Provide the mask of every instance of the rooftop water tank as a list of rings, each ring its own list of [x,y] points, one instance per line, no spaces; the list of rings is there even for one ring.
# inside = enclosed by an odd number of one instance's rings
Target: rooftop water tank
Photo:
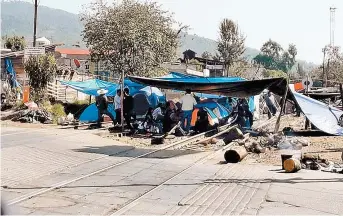
[[[48,38],[42,37],[37,39],[36,38],[36,42],[37,46],[46,46],[51,44],[50,40],[46,39]]]

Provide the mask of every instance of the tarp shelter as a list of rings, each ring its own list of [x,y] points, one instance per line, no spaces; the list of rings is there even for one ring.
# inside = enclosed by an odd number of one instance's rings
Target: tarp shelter
[[[114,96],[116,93],[116,89],[117,89],[119,85],[118,84],[105,81],[97,79],[89,79],[91,80],[81,81],[60,81],[61,83],[62,84],[81,92],[87,94],[87,95],[96,96],[98,95],[97,92],[100,89],[104,89],[108,90],[107,96]]]
[[[183,82],[188,83],[188,82],[205,83],[223,83],[230,82],[245,81],[245,79],[240,77],[199,77],[190,75],[186,75],[182,74],[181,75],[177,74],[170,77],[162,77],[157,79],[161,79],[169,81]],[[215,99],[219,99],[224,97],[223,95],[217,94],[212,94],[200,92],[198,92],[192,88],[193,93],[194,92],[195,96],[202,98]],[[252,113],[255,110],[254,99],[253,95],[250,95],[249,100],[249,109]],[[176,72],[171,72],[174,73]]]
[[[221,95],[232,97],[247,97],[257,95],[261,93],[265,89],[269,89],[273,92],[282,95],[286,88],[287,83],[286,79],[282,78],[265,79],[261,80],[246,81],[241,78],[237,77],[230,77],[230,81],[226,78],[176,78],[172,79],[168,78],[161,79],[130,76],[129,78],[134,82],[140,83],[145,85],[149,85],[165,89],[176,89],[184,91],[187,89],[192,89],[193,92],[197,92],[201,93]]]
[[[81,81],[60,81],[61,83],[62,84],[88,95],[96,96],[97,95],[97,90],[101,89],[105,89],[108,90],[107,96],[115,96],[116,92],[116,91],[119,87],[119,84],[105,81],[97,79],[89,79],[91,80]],[[144,85],[137,83],[133,82],[129,79],[125,79],[124,82],[124,88],[129,88],[131,96],[132,95],[136,93],[141,89],[144,88]]]
[[[340,118],[343,114],[343,111],[311,98],[296,92],[292,90],[292,95],[296,103],[299,107],[303,113],[315,127],[324,132],[328,134],[343,136],[343,129],[338,123]]]
[[[119,84],[105,81],[97,79],[90,79],[92,80],[80,81],[59,81],[64,85],[91,96],[98,96],[97,91],[100,89],[104,89],[108,90],[107,96],[116,96],[116,90],[120,88]],[[148,93],[143,89],[145,86],[141,84],[133,82],[128,79],[124,79],[124,88],[130,88],[130,95],[136,96],[137,95],[141,95],[147,100],[145,104],[148,103],[148,105],[144,106],[139,106],[135,105],[135,107],[140,108],[152,106],[153,108],[157,106],[159,102],[164,102],[165,98],[163,94],[161,97],[161,92],[158,92],[155,88],[153,94],[148,95]],[[91,104],[86,109],[80,116],[79,120],[83,122],[93,122],[97,120],[97,109],[95,105]],[[112,104],[109,105],[109,111],[115,116]],[[142,112],[144,113],[144,109]]]

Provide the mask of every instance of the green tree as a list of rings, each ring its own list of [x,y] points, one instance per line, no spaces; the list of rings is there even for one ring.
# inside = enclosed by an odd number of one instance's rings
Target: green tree
[[[5,48],[10,49],[13,51],[21,51],[25,49],[26,43],[24,37],[14,36],[11,37],[5,36],[2,38],[5,42],[4,44]]]
[[[233,22],[233,21],[228,19],[225,19],[221,22],[220,26],[219,31],[220,29],[220,35],[218,43],[218,51],[220,56],[223,60],[225,64],[225,68],[228,77],[229,69],[233,64],[235,61],[239,60],[239,59],[245,51],[245,47],[244,43],[245,41],[245,37],[239,32],[238,25]]]
[[[135,0],[124,0],[120,3],[114,3],[108,6],[101,1],[94,2],[89,8],[81,14],[81,20],[84,24],[83,39],[87,46],[90,47],[92,58],[104,60],[108,63],[108,68],[114,73],[119,73],[123,72],[127,75],[152,76],[158,75],[153,73],[162,63],[171,61],[176,54],[176,50],[178,46],[178,36],[182,29],[187,28],[181,25],[179,30],[172,29],[172,26],[175,22],[171,14],[162,10],[155,2],[142,2]]]
[[[285,51],[281,46],[280,44],[270,39],[262,45],[260,54],[258,55],[253,59],[255,63],[262,65],[265,69],[270,70],[280,70],[286,73],[288,73],[294,65],[295,65],[296,61],[297,50],[295,45],[294,44],[290,44],[288,50]]]
[[[279,59],[282,54],[283,49],[280,44],[270,39],[262,45],[261,50],[261,54],[265,55],[269,57],[271,57],[276,60],[277,59]]]
[[[212,54],[210,52],[206,51],[202,53],[201,57],[205,59],[209,59],[209,60],[213,59]]]
[[[35,101],[39,102],[40,101],[44,98],[44,91],[45,91],[49,81],[50,82],[51,82],[55,76],[57,68],[55,59],[53,55],[42,55],[40,56],[29,56],[28,59],[24,62],[24,66],[25,70],[29,77],[29,81],[30,85],[31,93]]]

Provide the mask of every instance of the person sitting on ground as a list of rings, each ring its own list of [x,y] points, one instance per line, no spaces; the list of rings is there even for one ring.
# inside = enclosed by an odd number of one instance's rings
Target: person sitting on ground
[[[98,109],[98,119],[97,126],[100,127],[101,127],[102,116],[105,114],[106,115],[110,117],[113,122],[114,126],[116,124],[115,119],[111,112],[108,111],[108,100],[106,95],[105,95],[108,91],[104,89],[97,90],[98,96],[96,96],[96,106]]]
[[[166,111],[163,122],[163,129],[164,133],[168,133],[180,120],[180,118],[177,112],[175,105],[172,101],[168,101],[166,104]]]
[[[200,107],[198,112],[197,115],[197,120],[194,127],[195,132],[198,133],[206,132],[208,130],[209,126],[208,114],[207,113],[203,108],[204,107]]]
[[[186,132],[188,135],[190,130],[191,120],[192,114],[194,107],[197,103],[195,99],[192,95],[191,93],[191,89],[186,89],[186,93],[180,100],[180,102],[182,105],[183,116],[181,121],[182,123],[182,127]]]
[[[133,109],[134,104],[133,97],[129,94],[129,90],[130,89],[126,88],[124,90],[124,99],[123,104],[124,118],[128,128],[132,131],[134,130],[131,124],[131,118],[133,115]]]

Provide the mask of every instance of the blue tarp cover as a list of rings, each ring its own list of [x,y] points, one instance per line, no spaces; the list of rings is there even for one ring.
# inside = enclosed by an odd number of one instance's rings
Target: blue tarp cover
[[[88,95],[97,96],[97,91],[100,89],[104,89],[108,90],[107,96],[115,96],[117,88],[119,87],[119,84],[105,81],[97,79],[90,79],[92,80],[80,81],[60,81],[62,84],[70,87],[76,90],[86,94]],[[142,88],[145,86],[140,84],[130,81],[132,80],[126,79],[124,81],[124,88],[128,87],[130,90],[130,94],[132,95],[136,93]]]
[[[95,103],[92,103],[86,108],[80,116],[79,119],[82,122],[96,122],[98,119],[98,110]],[[108,106],[108,110],[115,118],[116,116],[114,109],[113,104],[109,104]]]
[[[320,130],[328,134],[343,136],[343,128],[338,125],[338,120],[343,113],[343,111],[333,107],[326,105],[326,104],[306,96],[298,93],[294,91],[292,91],[294,98],[304,114],[309,120],[312,124]]]

